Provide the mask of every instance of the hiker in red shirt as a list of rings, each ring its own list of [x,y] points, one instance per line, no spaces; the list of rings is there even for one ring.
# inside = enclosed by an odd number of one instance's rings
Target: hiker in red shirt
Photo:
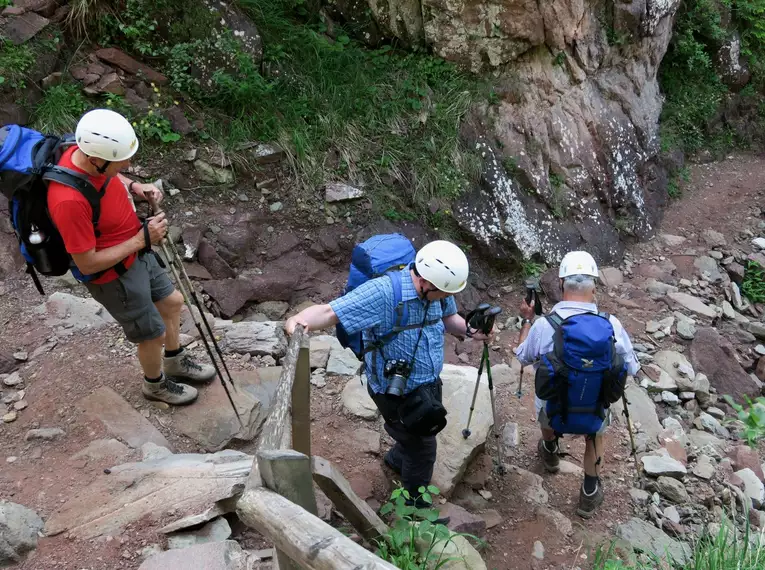
[[[168,224],[163,213],[149,219],[144,227],[137,217],[130,194],[141,201],[150,197],[160,201],[163,195],[154,185],[135,182],[120,174],[138,149],[138,140],[128,120],[112,110],[98,109],[86,113],[78,123],[75,134],[76,144],[63,154],[58,165],[86,177],[101,194],[99,219],[94,220],[90,203],[77,189],[51,181],[48,190],[48,208],[53,221],[62,236],[67,250],[72,257],[82,280],[91,294],[122,326],[129,341],[137,344],[138,357],[144,373],[142,392],[147,399],[178,405],[191,403],[198,397],[196,388],[173,380],[203,383],[211,380],[215,373],[213,366],[197,362],[181,348],[179,340],[180,316],[183,299],[151,251],[151,244],[159,244],[166,235]]]

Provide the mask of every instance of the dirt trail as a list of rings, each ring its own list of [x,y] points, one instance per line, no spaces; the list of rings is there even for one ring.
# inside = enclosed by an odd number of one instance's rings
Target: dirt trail
[[[114,326],[85,333],[57,334],[34,311],[42,300],[27,279],[13,277],[0,283],[0,346],[10,350],[32,352],[55,336],[57,344],[22,367],[28,406],[13,423],[0,423],[0,497],[35,509],[44,520],[74,493],[80,491],[111,465],[140,458],[140,451],[126,449],[125,456],[72,460],[71,456],[96,439],[108,437],[102,425],[87,421],[73,404],[100,386],[108,386],[124,397],[165,435],[178,452],[199,450],[193,442],[168,430],[173,412],[155,408],[141,398],[138,369],[130,348]],[[467,472],[482,481],[492,497],[487,501],[465,491],[474,501],[474,509],[495,509],[502,521],[486,533],[487,547],[483,554],[489,569],[533,568],[550,569],[588,568],[589,545],[606,536],[633,513],[628,493],[634,473],[624,421],[616,423],[608,437],[603,475],[608,500],[593,519],[585,522],[574,515],[581,476],[575,474],[545,475],[536,457],[537,431],[533,415],[533,385],[526,381],[522,398],[516,398],[516,377],[496,387],[500,417],[498,425],[516,421],[521,444],[507,450],[508,462],[542,476],[550,507],[566,516],[574,524],[570,537],[553,528],[549,518],[523,499],[511,476],[500,477],[490,473],[491,462],[481,453]],[[738,155],[723,162],[692,167],[692,177],[681,199],[670,204],[661,232],[691,237],[710,227],[724,233],[731,243],[761,201],[765,187],[765,158]],[[359,492],[382,504],[390,488],[389,477],[377,455],[365,454],[348,445],[349,433],[361,426],[382,430],[380,424],[350,418],[343,410],[339,395],[342,385],[330,379],[324,388],[313,390],[312,423],[314,452],[335,462]],[[141,547],[164,541],[152,524],[135,524],[121,536],[84,541],[69,539],[66,534],[40,540],[38,549],[18,568],[26,570],[59,569],[117,570],[139,568]],[[648,299],[625,300],[602,294],[601,308],[618,315],[634,338],[639,339],[656,305]],[[481,347],[450,341],[446,361],[456,364],[464,363],[457,354],[467,354],[469,364],[477,365]],[[24,441],[27,430],[38,427],[61,427],[66,435],[52,442]],[[518,336],[514,329],[500,334],[500,350],[492,352],[493,365],[511,361],[510,350]],[[565,439],[569,462],[575,470],[581,463],[583,441]],[[233,534],[248,547],[258,547],[262,544],[252,532],[236,527]],[[500,299],[507,315],[516,315],[520,295],[511,293]],[[631,247],[632,258],[638,260],[655,254],[653,243]],[[536,540],[545,547],[542,561],[532,556]],[[241,360],[231,358],[231,365],[235,370],[246,366]],[[53,284],[47,293],[68,288]]]

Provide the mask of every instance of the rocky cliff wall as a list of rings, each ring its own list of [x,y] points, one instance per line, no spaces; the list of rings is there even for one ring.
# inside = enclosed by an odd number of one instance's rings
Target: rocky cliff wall
[[[653,233],[666,197],[666,176],[659,159],[658,122],[662,101],[656,74],[671,37],[673,18],[680,0],[645,0],[597,2],[586,0],[334,0],[328,7],[348,20],[368,24],[367,39],[394,38],[408,44],[426,45],[437,55],[460,64],[476,73],[490,74],[496,96],[491,103],[474,108],[464,125],[463,133],[485,160],[481,186],[471,188],[453,208],[459,224],[498,259],[519,251],[525,258],[538,257],[553,263],[566,251],[578,247],[588,248],[603,262],[613,262],[621,256],[626,238],[646,238]]]

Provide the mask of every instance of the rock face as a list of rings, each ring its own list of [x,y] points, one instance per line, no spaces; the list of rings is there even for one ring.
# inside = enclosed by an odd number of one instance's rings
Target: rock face
[[[38,534],[43,528],[43,521],[35,512],[21,505],[3,500],[0,504],[0,568],[22,562],[26,553],[37,547]]]
[[[467,192],[453,210],[460,225],[498,257],[517,250],[527,257],[537,254],[549,262],[556,262],[567,249],[588,249],[602,262],[615,260],[622,254],[621,231],[645,238],[653,233],[665,195],[666,175],[658,159],[657,135],[661,101],[656,72],[670,40],[672,20],[680,0],[647,0],[607,4],[564,0],[545,2],[498,2],[491,0],[361,0],[323,2],[353,23],[368,22],[361,34],[367,41],[379,41],[380,35],[431,48],[435,54],[475,71],[494,71],[498,103],[476,106],[462,133],[484,159],[483,185]],[[623,46],[616,45],[614,37],[626,38]]]
[[[200,544],[179,550],[174,549],[154,555],[141,564],[138,570],[246,570],[250,568],[258,568],[257,557],[250,555],[234,540],[225,540],[223,541]]]

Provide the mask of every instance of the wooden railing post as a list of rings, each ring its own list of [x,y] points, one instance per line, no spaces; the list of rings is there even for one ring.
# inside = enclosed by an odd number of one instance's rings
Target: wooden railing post
[[[293,424],[291,410],[293,403],[293,386],[295,379],[299,353],[305,340],[305,332],[301,326],[292,335],[286,354],[282,360],[282,369],[279,382],[269,414],[262,428],[259,444],[259,450],[288,449],[292,448],[292,428]],[[246,487],[248,489],[259,487],[261,483],[258,461],[255,459]]]
[[[315,516],[317,515],[317,508],[313,485],[310,460],[308,456],[293,450],[264,450],[257,453],[257,461],[259,466],[261,479],[264,486],[298,505]],[[281,551],[277,549],[276,556],[280,570],[296,570],[301,568]]]
[[[307,337],[299,350],[295,372],[295,377],[292,389],[292,449],[311,457],[311,416],[310,403],[311,389],[310,378],[311,374],[310,363],[310,355],[308,343]]]

